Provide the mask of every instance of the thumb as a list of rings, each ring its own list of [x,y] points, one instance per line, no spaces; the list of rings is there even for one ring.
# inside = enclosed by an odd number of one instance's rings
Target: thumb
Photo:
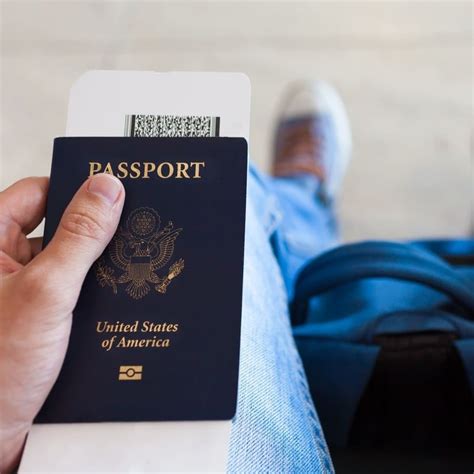
[[[124,202],[125,192],[122,183],[114,176],[107,174],[98,174],[89,178],[79,189],[66,209],[63,215],[57,230],[52,240],[47,246],[29,265],[36,275],[44,275],[48,280],[48,287],[53,287],[57,289],[64,295],[65,293],[72,297],[71,304],[75,305],[82,284],[87,273],[94,262],[101,254],[113,236],[117,228]]]

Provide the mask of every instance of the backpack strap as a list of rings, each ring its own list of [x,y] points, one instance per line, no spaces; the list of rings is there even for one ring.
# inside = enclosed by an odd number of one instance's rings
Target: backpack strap
[[[306,318],[308,300],[313,297],[342,285],[366,278],[389,278],[418,283],[430,287],[447,295],[470,315],[474,319],[474,295],[463,278],[454,271],[452,267],[434,255],[418,247],[401,243],[384,241],[368,241],[360,243],[345,245],[325,253],[309,262],[300,273],[296,281],[294,297],[291,307],[293,324],[303,324]]]
[[[474,239],[431,239],[429,240],[419,240],[410,242],[414,245],[421,247],[425,250],[435,254],[453,266],[470,266],[474,267]]]

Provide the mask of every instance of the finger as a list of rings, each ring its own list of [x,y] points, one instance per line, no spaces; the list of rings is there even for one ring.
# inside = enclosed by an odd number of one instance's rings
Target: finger
[[[34,257],[40,253],[42,249],[43,237],[36,237],[32,238],[29,238],[28,241],[30,245],[30,249],[32,257]]]
[[[14,273],[19,270],[23,268],[23,265],[16,261],[12,258],[6,253],[0,249],[0,275],[4,275]]]
[[[3,227],[8,225],[12,225],[20,228],[26,235],[36,228],[43,219],[45,210],[49,179],[45,177],[29,177],[21,180],[15,183],[0,193],[0,221]]]
[[[116,178],[107,174],[98,174],[90,178],[81,186],[65,211],[54,237],[44,250],[28,265],[28,272],[34,272],[34,278],[41,278],[41,275],[48,280],[48,288],[56,288],[66,299],[70,297],[74,305],[85,277],[92,264],[100,255],[116,231],[123,206],[125,193],[122,183]]]

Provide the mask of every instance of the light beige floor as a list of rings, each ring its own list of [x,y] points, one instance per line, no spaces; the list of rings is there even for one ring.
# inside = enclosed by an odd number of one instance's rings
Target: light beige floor
[[[286,2],[210,2],[29,2],[1,2],[2,51],[1,128],[2,187],[21,177],[33,174],[48,174],[52,139],[63,134],[69,86],[84,70],[97,68],[242,71],[249,75],[253,89],[251,149],[253,159],[264,168],[269,164],[272,128],[279,95],[289,81],[300,78],[326,78],[338,87],[348,106],[354,133],[354,160],[347,177],[340,205],[344,235],[347,240],[376,237],[399,238],[420,236],[467,235],[472,228],[473,171],[471,143],[472,99],[472,2]]]

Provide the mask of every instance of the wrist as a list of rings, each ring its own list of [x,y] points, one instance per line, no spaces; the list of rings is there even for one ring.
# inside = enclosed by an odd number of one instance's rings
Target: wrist
[[[0,473],[9,473],[15,470],[18,466],[20,462],[27,434],[28,434],[31,424],[24,424],[24,425],[12,427],[2,427],[0,435],[1,456],[0,459]]]

